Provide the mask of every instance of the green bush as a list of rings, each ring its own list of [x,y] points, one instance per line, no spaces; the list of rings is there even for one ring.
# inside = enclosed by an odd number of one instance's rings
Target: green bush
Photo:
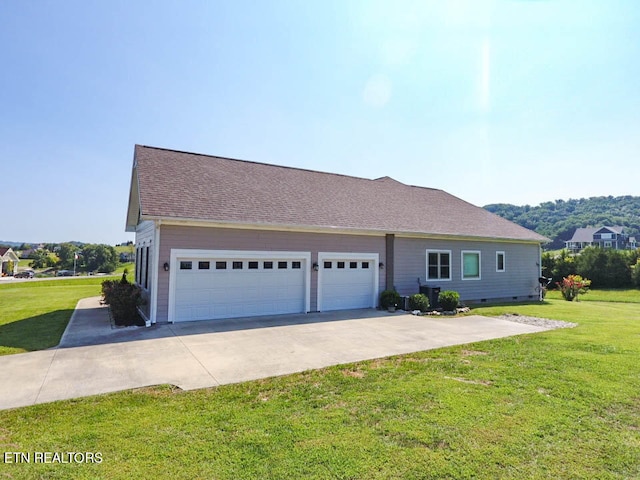
[[[640,260],[638,260],[636,264],[632,267],[632,280],[633,284],[636,288],[640,288]]]
[[[441,306],[444,311],[455,311],[459,303],[460,297],[457,291],[452,291],[446,290],[448,291],[441,291],[439,295],[438,300]]]
[[[401,301],[401,297],[397,291],[393,290],[384,290],[380,295],[380,304],[381,308],[386,309],[390,307],[396,307]]]
[[[119,326],[144,325],[144,322],[138,314],[137,307],[143,303],[141,293],[141,289],[136,285],[129,283],[125,280],[105,280],[102,284],[102,293],[104,301],[110,308],[115,324]]]
[[[426,312],[430,306],[428,298],[426,295],[418,293],[419,294],[414,294],[409,297],[409,306],[410,310],[419,310],[422,312]]]

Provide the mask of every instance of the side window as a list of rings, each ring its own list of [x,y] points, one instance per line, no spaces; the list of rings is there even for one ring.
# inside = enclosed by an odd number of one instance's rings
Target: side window
[[[505,272],[506,270],[505,257],[505,252],[503,251],[497,251],[496,254],[496,272]]]
[[[451,280],[451,251],[437,250],[430,251],[428,250],[426,255],[427,263],[427,280]]]
[[[477,280],[481,279],[481,255],[479,251],[462,251],[462,280]]]

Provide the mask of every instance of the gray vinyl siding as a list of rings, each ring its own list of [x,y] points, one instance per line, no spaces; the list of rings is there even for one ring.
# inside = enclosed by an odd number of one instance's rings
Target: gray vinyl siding
[[[142,296],[146,302],[148,307],[143,310],[147,311],[151,296],[151,290],[153,287],[153,272],[151,266],[146,264],[147,259],[146,248],[149,248],[148,254],[149,262],[153,262],[153,243],[155,222],[149,221],[145,221],[138,224],[136,231],[136,237],[135,241],[136,253],[136,261],[135,265],[140,268],[140,272],[134,271],[134,279],[140,278],[138,274],[146,272],[148,276],[145,289],[144,277],[140,285],[142,288]],[[142,251],[142,255],[139,259],[138,256]]]
[[[169,273],[163,270],[162,264],[169,261],[171,249],[239,250],[258,251],[290,251],[311,252],[311,263],[317,262],[318,252],[344,252],[379,253],[380,261],[384,262],[385,244],[385,235],[371,236],[253,230],[199,227],[191,227],[160,225],[160,252],[158,261],[158,297],[157,322],[168,322]],[[311,311],[317,311],[317,272],[311,271]],[[384,272],[380,271],[379,282],[380,291],[386,288]]]
[[[419,292],[419,284],[439,287],[443,290],[454,290],[459,292],[462,300],[469,303],[496,300],[526,300],[536,295],[535,289],[538,285],[537,280],[539,276],[539,244],[435,240],[396,237],[394,258],[395,266],[395,287],[403,296]],[[451,250],[451,280],[426,280],[426,250]],[[461,254],[462,250],[481,251],[481,280],[461,280]],[[505,252],[505,272],[496,272],[496,254],[499,250]]]

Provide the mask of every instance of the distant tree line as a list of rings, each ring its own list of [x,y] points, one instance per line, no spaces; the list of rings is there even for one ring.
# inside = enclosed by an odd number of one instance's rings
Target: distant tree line
[[[31,267],[36,268],[58,267],[56,268],[70,270],[74,268],[74,262],[77,270],[105,273],[113,272],[117,267],[119,262],[119,258],[115,248],[113,246],[102,244],[85,244],[81,246],[70,243],[64,243],[53,245],[46,245],[52,247],[50,250],[46,248],[35,250],[31,253],[30,258],[32,260]]]
[[[524,227],[535,231],[550,238],[553,242],[544,247],[548,249],[559,249],[565,246],[564,242],[570,239],[577,227],[624,226],[630,235],[640,236],[640,196],[607,196],[544,202],[537,206],[519,206],[508,204],[491,204],[483,207],[487,210]]]
[[[550,252],[543,253],[542,258],[543,276],[554,278],[551,286],[570,275],[579,275],[592,281],[591,286],[598,288],[626,288],[633,287],[640,288],[640,250],[630,250],[626,251],[589,247],[584,249],[577,255],[570,254],[565,250],[561,251],[559,255],[555,255]]]

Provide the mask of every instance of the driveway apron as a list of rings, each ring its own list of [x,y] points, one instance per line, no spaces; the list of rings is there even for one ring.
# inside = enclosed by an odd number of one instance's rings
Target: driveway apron
[[[226,320],[191,322],[140,327],[112,328],[107,307],[100,305],[99,296],[80,300],[58,347],[48,350],[0,357],[0,410],[161,384],[173,384],[185,390],[203,388],[287,374],[335,365],[515,335],[546,331],[544,327],[522,324],[500,319],[478,316],[454,317],[420,317],[402,313],[391,313],[373,310],[359,310]]]

